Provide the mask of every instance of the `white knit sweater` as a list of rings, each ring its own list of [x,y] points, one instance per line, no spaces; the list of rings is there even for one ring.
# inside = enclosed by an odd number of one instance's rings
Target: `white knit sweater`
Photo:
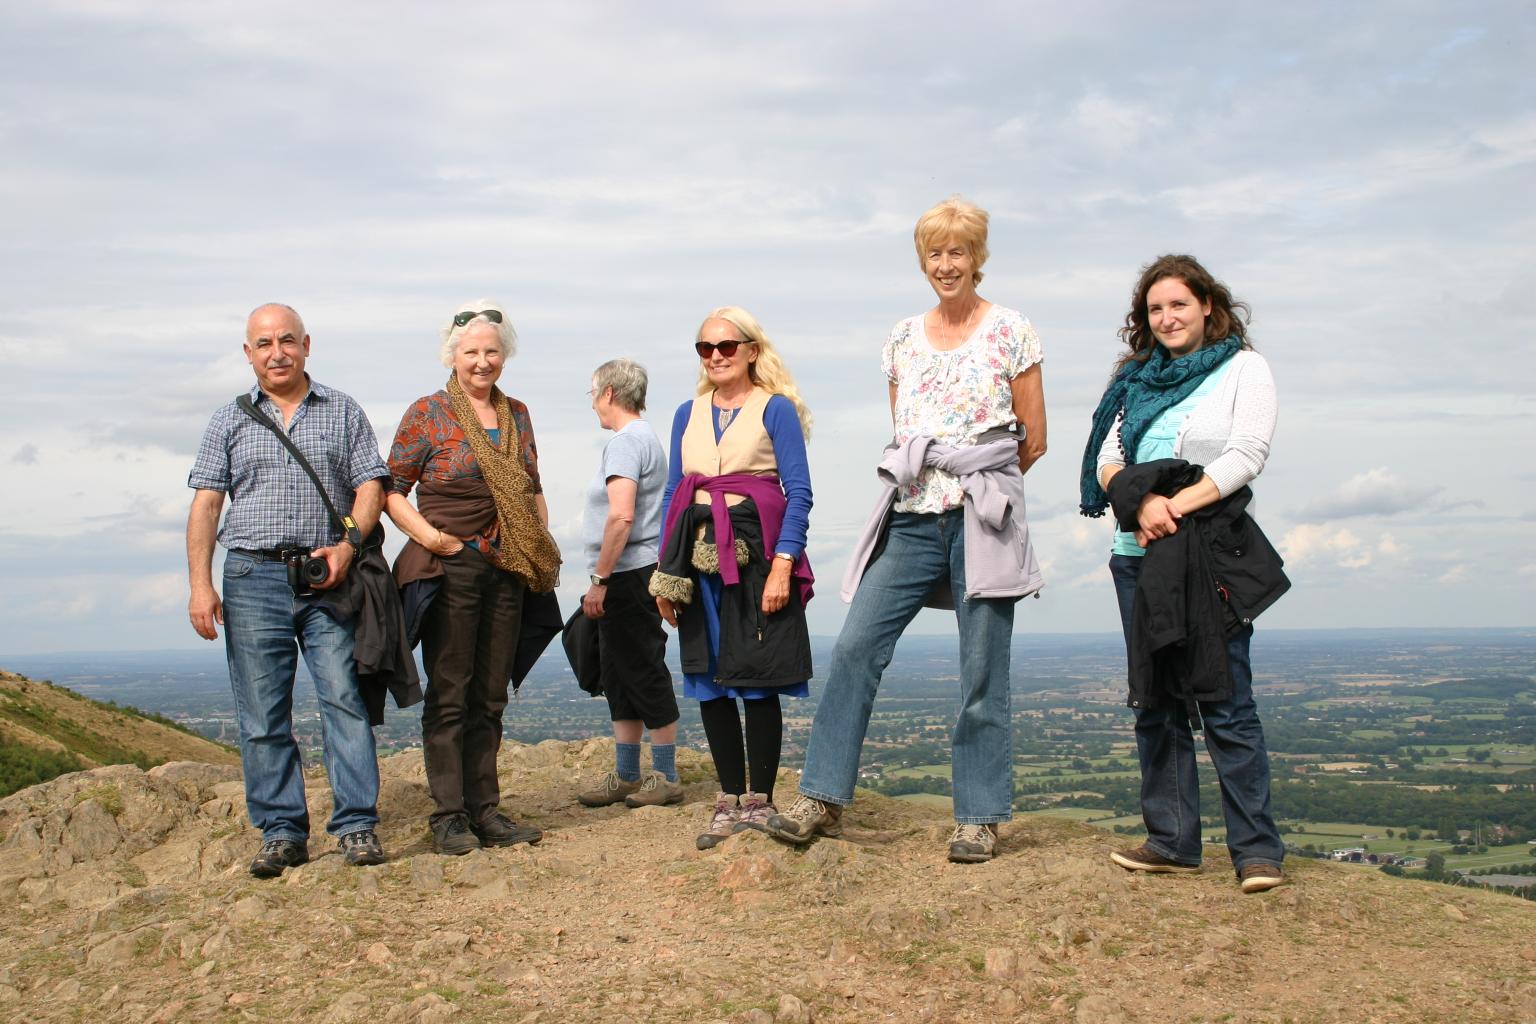
[[[1229,367],[1217,387],[1194,407],[1178,433],[1174,450],[1175,457],[1203,466],[1223,498],[1254,480],[1264,469],[1276,423],[1278,406],[1274,380],[1266,361],[1255,351],[1241,351],[1232,356]],[[1118,417],[1100,450],[1096,464],[1099,475],[1107,465],[1124,466],[1126,462],[1119,443],[1120,421]]]

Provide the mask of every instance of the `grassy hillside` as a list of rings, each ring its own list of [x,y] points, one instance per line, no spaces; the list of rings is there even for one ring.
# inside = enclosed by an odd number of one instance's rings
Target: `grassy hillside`
[[[188,760],[219,764],[237,764],[238,756],[233,750],[198,736],[162,717],[147,715],[134,709],[96,702],[60,687],[0,670],[0,797],[67,772],[114,764],[132,764],[144,769],[171,761]]]

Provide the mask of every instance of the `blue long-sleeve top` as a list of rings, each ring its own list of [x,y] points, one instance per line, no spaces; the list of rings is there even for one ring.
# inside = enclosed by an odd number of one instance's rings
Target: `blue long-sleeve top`
[[[765,406],[763,417],[765,427],[772,444],[780,481],[786,496],[787,506],[774,554],[786,554],[797,559],[804,551],[807,543],[809,514],[813,504],[812,490],[804,436],[794,404],[783,395],[771,395]],[[662,509],[669,509],[673,495],[683,474],[682,438],[691,416],[693,402],[692,398],[679,406],[674,416],[670,440],[668,477],[663,496]],[[717,443],[723,434],[715,417],[711,417]],[[658,540],[664,547],[664,537]]]

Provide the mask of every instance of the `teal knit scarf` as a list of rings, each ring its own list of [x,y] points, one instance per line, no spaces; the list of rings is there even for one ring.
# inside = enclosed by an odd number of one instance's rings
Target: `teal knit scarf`
[[[1090,517],[1101,517],[1110,503],[1098,480],[1097,463],[1100,450],[1117,416],[1123,414],[1119,438],[1126,464],[1134,463],[1137,446],[1148,428],[1157,417],[1192,394],[1209,374],[1242,348],[1241,340],[1232,335],[1219,343],[1207,345],[1186,356],[1174,359],[1161,344],[1155,345],[1151,355],[1146,361],[1129,361],[1118,370],[1093,414],[1092,429],[1084,452],[1080,477],[1080,513]]]

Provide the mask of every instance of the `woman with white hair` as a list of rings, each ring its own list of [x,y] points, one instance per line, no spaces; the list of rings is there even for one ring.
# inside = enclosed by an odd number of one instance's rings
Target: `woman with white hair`
[[[804,608],[812,579],[805,552],[812,495],[805,443],[811,418],[786,368],[757,319],[736,306],[713,310],[699,327],[694,346],[701,360],[695,398],[681,404],[674,417],[659,566],[650,583],[662,617],[678,629],[685,696],[696,698],[720,785],[710,822],[696,843],[707,850],[742,828],[763,829],[770,814],[782,743],[781,696],[807,696],[812,663]]]
[[[387,460],[394,486],[386,501],[386,513],[409,538],[395,565],[396,581],[402,586],[436,580],[436,590],[421,622],[423,660],[428,679],[422,722],[427,781],[436,807],[429,820],[437,852],[458,855],[476,848],[540,841],[541,830],[517,823],[501,813],[496,761],[526,593],[552,591],[558,581],[560,552],[548,529],[548,513],[540,483],[536,446],[527,407],[496,387],[506,360],[515,355],[516,333],[499,305],[483,300],[462,305],[442,332],[441,361],[452,371],[444,388],[413,403],[403,417]],[[413,487],[417,488],[416,507],[406,499]]]

